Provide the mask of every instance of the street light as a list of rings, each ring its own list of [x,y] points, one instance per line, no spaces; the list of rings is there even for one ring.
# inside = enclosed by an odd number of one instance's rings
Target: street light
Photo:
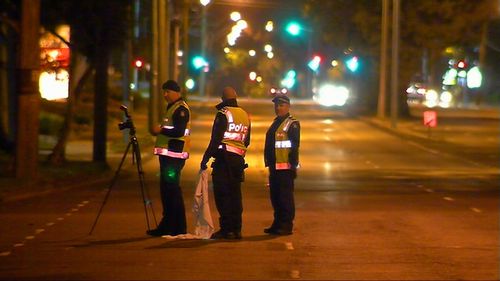
[[[202,5],[201,14],[202,18],[201,27],[201,57],[204,58],[206,57],[206,30],[207,22],[206,24],[207,19],[206,14],[206,6],[212,1],[208,0],[200,0],[200,4]],[[204,96],[205,94],[206,74],[203,70],[200,74],[200,83],[199,81],[200,87],[199,85],[200,96]]]

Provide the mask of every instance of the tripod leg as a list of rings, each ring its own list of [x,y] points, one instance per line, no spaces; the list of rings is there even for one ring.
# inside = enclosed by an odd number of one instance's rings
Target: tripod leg
[[[149,205],[150,207],[153,219],[154,219],[155,227],[157,227],[157,222],[155,214],[153,207],[152,202],[150,198],[148,190],[145,185],[144,174],[142,167],[142,164],[140,150],[138,142],[136,138],[132,138],[133,148],[133,153],[136,160],[138,173],[141,187],[141,194],[142,196],[145,213],[148,230],[150,230],[150,226],[147,206]]]
[[[89,233],[91,236],[96,225],[104,207],[107,201],[111,191],[118,177],[118,175],[124,162],[124,161],[132,143],[133,142],[129,142],[120,162],[119,166],[116,171],[114,176],[108,188],[108,190],[101,205],[97,215]]]

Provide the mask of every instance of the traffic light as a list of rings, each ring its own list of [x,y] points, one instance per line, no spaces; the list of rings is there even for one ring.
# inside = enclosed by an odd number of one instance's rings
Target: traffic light
[[[134,67],[138,69],[139,69],[143,68],[144,64],[144,61],[142,59],[138,58],[134,60]]]
[[[465,60],[459,60],[457,63],[457,68],[459,69],[463,69],[467,68],[467,64]]]
[[[308,66],[309,68],[314,71],[318,71],[321,61],[321,57],[317,55],[316,55],[309,61]]]
[[[300,24],[294,21],[288,23],[286,27],[286,31],[293,36],[298,36],[300,33],[302,28]]]
[[[346,61],[346,65],[349,70],[354,73],[355,72],[358,70],[359,66],[359,60],[357,56],[354,56],[352,57]]]
[[[201,56],[196,56],[192,59],[192,63],[195,68],[196,69],[200,69],[208,65],[208,62]]]

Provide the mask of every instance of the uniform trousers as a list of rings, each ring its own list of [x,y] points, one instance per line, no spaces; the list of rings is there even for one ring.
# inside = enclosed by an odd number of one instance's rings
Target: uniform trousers
[[[294,190],[294,172],[290,170],[270,170],[269,176],[270,192],[270,197],[273,209],[274,209],[274,220],[270,228],[288,231],[292,231],[293,227],[293,222],[295,215]]]
[[[242,203],[241,182],[243,181],[244,165],[245,165],[243,157],[234,153],[229,152],[225,152],[226,156],[217,158],[212,165],[213,170],[212,175],[213,186],[215,203],[219,214],[219,224],[221,231],[226,233],[231,232],[241,232],[242,224],[242,216],[243,208]]]
[[[175,158],[161,155],[159,156],[160,166],[160,189],[163,211],[163,216],[158,228],[159,229],[164,232],[171,235],[185,234],[187,230],[186,221],[185,210],[182,192],[180,184],[181,171],[185,164],[185,159]]]

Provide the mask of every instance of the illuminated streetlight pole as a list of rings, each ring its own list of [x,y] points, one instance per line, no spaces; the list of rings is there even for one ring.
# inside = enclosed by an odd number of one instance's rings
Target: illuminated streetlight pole
[[[207,22],[206,15],[206,6],[212,1],[208,0],[200,0],[200,4],[202,5],[201,12],[202,21],[201,22],[201,55],[206,61],[206,24],[207,26],[206,20]],[[201,68],[199,86],[199,92],[200,96],[205,96],[206,81],[206,77],[205,66],[202,70]]]

